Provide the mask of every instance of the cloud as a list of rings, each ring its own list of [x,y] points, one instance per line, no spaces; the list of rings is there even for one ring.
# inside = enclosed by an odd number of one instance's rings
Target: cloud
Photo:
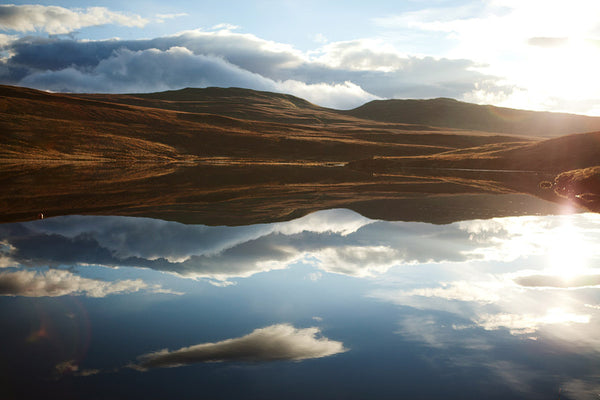
[[[163,293],[169,292],[157,286],[150,286],[139,279],[110,282],[92,279],[84,278],[65,270],[50,270],[42,272],[20,270],[15,272],[0,272],[0,296],[52,297],[68,295],[84,295],[98,298],[113,294],[131,293],[146,289]]]
[[[143,27],[149,22],[138,15],[127,15],[112,11],[104,7],[91,7],[84,10],[72,10],[56,6],[28,5],[0,5],[0,29],[23,32],[42,31],[52,34],[65,34],[81,28],[107,24],[116,24],[131,27]]]
[[[55,71],[46,71],[34,73],[22,79],[20,83],[26,86],[56,91],[97,92],[119,93],[124,92],[154,92],[185,87],[207,87],[211,86],[226,87],[241,87],[267,91],[290,93],[321,105],[349,108],[377,98],[349,81],[338,84],[328,84],[322,83],[308,84],[295,80],[275,81],[241,68],[217,56],[205,55],[196,55],[185,47],[171,47],[165,51],[154,49],[135,51],[124,49],[115,51],[110,57],[103,60],[93,69],[84,71],[71,67]]]
[[[157,24],[158,23],[164,23],[166,19],[167,20],[188,16],[190,14],[184,13],[172,13],[168,14],[156,14],[155,16]]]
[[[175,35],[142,40],[75,41],[71,39],[28,37],[11,41],[8,47],[12,55],[7,59],[5,72],[0,74],[0,82],[59,91],[144,92],[195,86],[240,86],[253,89],[291,93],[320,105],[337,108],[353,108],[373,99],[393,97],[460,97],[472,91],[477,84],[494,93],[495,77],[472,71],[474,63],[466,59],[454,60],[441,58],[406,56],[392,47],[373,40],[361,40],[328,43],[316,51],[302,52],[287,44],[264,40],[253,35],[233,32],[231,26],[219,26],[216,31],[188,31]],[[501,90],[505,92],[510,89],[503,86]]]
[[[123,49],[115,51],[111,56],[99,62],[97,66],[88,71],[83,71],[72,67],[54,71],[47,71],[31,74],[20,82],[27,86],[42,87],[52,90],[63,91],[67,90],[79,92],[107,92],[160,91],[175,87],[198,86],[196,87],[220,86],[255,87],[264,90],[275,90],[275,83],[261,76],[242,69],[215,56],[195,55],[189,50],[183,47],[172,47],[164,51],[157,49],[134,51]]]
[[[228,31],[235,30],[240,28],[240,26],[232,24],[226,23],[221,23],[216,25],[215,25],[211,28],[214,30],[224,30]]]
[[[393,71],[399,69],[404,69],[410,61],[407,57],[401,54],[390,45],[386,45],[380,40],[359,39],[358,40],[335,42],[323,46],[320,50],[321,55],[316,59],[316,61],[334,68],[344,67],[350,70],[361,71],[367,70],[374,71]]]
[[[318,337],[320,329],[315,327],[299,329],[287,324],[278,324],[255,330],[249,334],[239,338],[229,339],[214,343],[205,343],[170,351],[166,349],[140,356],[137,363],[129,366],[135,369],[144,370],[151,368],[158,368],[177,367],[196,363],[217,362],[258,362],[281,361],[299,361],[330,356],[347,351],[341,342],[331,340],[325,337]]]
[[[328,40],[326,36],[321,33],[316,33],[318,34],[313,35],[313,41],[315,41],[317,43],[324,44],[328,42]]]

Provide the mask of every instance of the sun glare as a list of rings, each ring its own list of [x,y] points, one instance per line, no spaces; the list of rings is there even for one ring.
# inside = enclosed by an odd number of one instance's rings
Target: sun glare
[[[565,218],[561,225],[552,231],[548,240],[549,245],[548,260],[548,270],[553,274],[561,277],[566,280],[569,280],[586,273],[589,269],[588,261],[591,255],[592,250],[591,246],[573,225],[570,218]]]

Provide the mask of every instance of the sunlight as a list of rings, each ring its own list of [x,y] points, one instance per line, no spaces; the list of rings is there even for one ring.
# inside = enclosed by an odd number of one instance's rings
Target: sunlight
[[[592,252],[592,245],[585,240],[585,239],[572,223],[571,218],[565,218],[560,226],[552,230],[548,239],[549,246],[548,259],[548,270],[554,275],[560,276],[567,281],[585,273],[589,269],[588,262]]]

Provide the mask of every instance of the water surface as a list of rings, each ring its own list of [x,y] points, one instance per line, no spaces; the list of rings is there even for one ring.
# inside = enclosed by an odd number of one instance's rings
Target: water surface
[[[37,398],[52,393],[68,398],[400,398],[596,398],[599,391],[600,341],[597,336],[600,312],[600,217],[596,214],[512,217],[456,222],[448,225],[372,220],[345,209],[317,212],[289,222],[234,227],[191,225],[146,218],[99,216],[68,216],[0,226],[0,312],[3,319],[2,398]]]

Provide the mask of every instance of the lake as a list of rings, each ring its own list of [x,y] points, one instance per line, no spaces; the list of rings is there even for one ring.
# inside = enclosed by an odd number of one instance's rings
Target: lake
[[[237,226],[194,225],[149,218],[71,215],[0,225],[0,312],[2,316],[2,398],[40,398],[51,392],[62,398],[230,398],[275,399],[333,398],[354,399],[386,398],[593,399],[600,393],[600,290],[600,214],[531,215],[465,220],[444,224],[370,219],[349,209],[322,210],[289,221]]]

